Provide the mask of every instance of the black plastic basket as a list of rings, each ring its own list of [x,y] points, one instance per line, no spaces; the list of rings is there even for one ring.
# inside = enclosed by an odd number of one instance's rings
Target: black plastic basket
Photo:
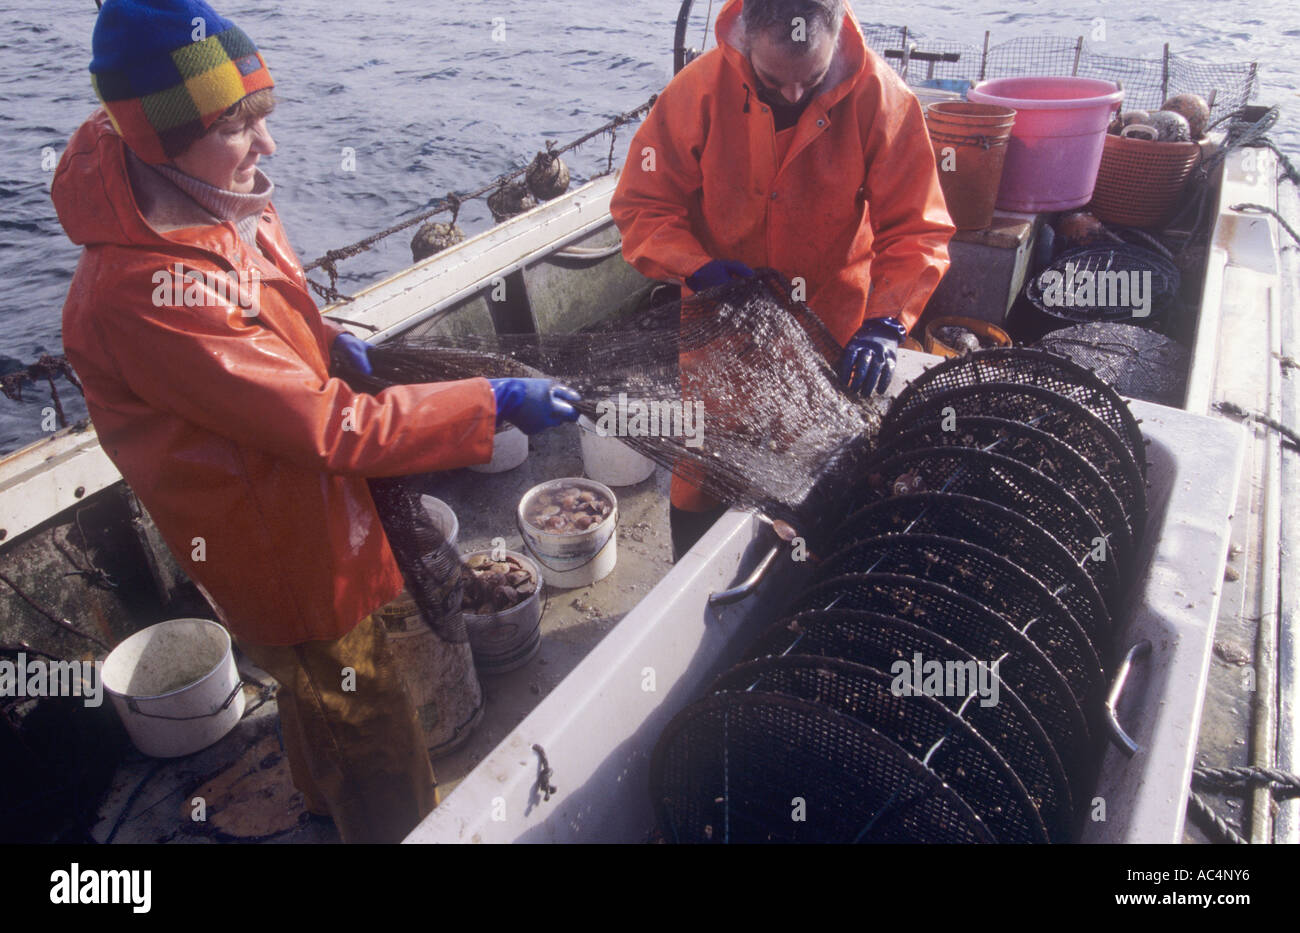
[[[664,836],[669,842],[716,843],[800,842],[809,843],[955,843],[994,842],[992,834],[971,808],[929,768],[876,730],[822,704],[778,694],[751,692],[714,694],[684,709],[669,722],[653,752],[650,765],[651,794]],[[806,801],[802,819],[796,818],[795,797]]]
[[[793,655],[758,659],[732,667],[713,683],[711,692],[754,691],[795,697],[821,704],[869,725],[916,757],[962,797],[1000,843],[1047,843],[1049,839],[1042,817],[1022,782],[1002,755],[964,719],[950,710],[939,698],[895,686],[896,677],[873,667],[843,660]]]
[[[1095,646],[1064,604],[1026,570],[978,545],[938,535],[918,534],[891,534],[854,543],[827,559],[819,569],[818,581],[845,574],[877,572],[917,577],[940,583],[994,610],[1035,643],[1066,679],[1076,700],[1095,725],[1106,682],[1099,658],[1101,646]]]
[[[1160,325],[1179,288],[1180,274],[1172,261],[1150,250],[1128,243],[1068,249],[1025,284],[1025,296],[1034,308],[1049,320],[1051,329],[1089,323],[1121,323],[1151,327]],[[1145,314],[1139,317],[1129,290],[1133,274],[1150,276]],[[1124,277],[1126,300],[1122,302],[1102,297],[1098,287],[1104,280],[1108,292],[1120,284],[1110,277],[1116,274]],[[1070,289],[1066,284],[1072,277],[1076,283],[1080,274],[1087,274],[1093,283],[1091,301],[1085,299],[1087,293],[1078,288]],[[1052,275],[1059,276],[1057,289],[1052,288]]]
[[[1105,646],[1111,641],[1112,619],[1099,590],[1080,562],[1059,540],[1015,511],[983,499],[946,493],[928,492],[883,499],[851,514],[832,536],[845,545],[889,532],[941,534],[976,544],[1002,556],[1027,570],[1065,604],[1095,646]],[[1101,650],[1103,661],[1108,660],[1106,651]]]
[[[882,434],[892,430],[894,423],[905,415],[911,407],[950,389],[986,383],[1014,383],[1034,385],[1075,401],[1092,411],[1123,438],[1145,476],[1145,445],[1137,421],[1122,398],[1106,383],[1093,373],[1069,360],[1042,350],[1014,347],[983,350],[948,360],[929,369],[913,380],[895,399],[882,427]]]
[[[1118,560],[1124,563],[1132,561],[1136,554],[1134,535],[1127,512],[1109,481],[1075,449],[1047,433],[1029,425],[1005,418],[985,416],[962,416],[952,430],[945,430],[941,424],[927,422],[892,435],[876,452],[879,457],[913,449],[950,446],[982,449],[1013,458],[1037,470],[1070,491],[1085,507],[1109,537]]]
[[[1102,593],[1113,616],[1117,611],[1133,568],[1131,564],[1121,570],[1119,561],[1102,543],[1105,539],[1102,529],[1088,511],[1069,491],[1034,469],[1008,457],[971,448],[923,448],[872,462],[866,488],[859,491],[860,504],[887,496],[902,485],[921,491],[937,491],[981,497],[1018,512],[1062,542],[1072,554],[1080,555],[1084,567]]]
[[[794,607],[795,613],[811,610],[854,609],[894,616],[936,632],[985,662],[997,661],[1003,678],[1016,686],[1017,693],[1031,707],[1056,748],[1068,774],[1083,773],[1090,761],[1090,736],[1088,724],[1064,676],[1032,641],[997,613],[969,597],[940,584],[909,576],[879,573],[846,574],[818,583],[801,594]]]
[[[968,417],[998,417],[1030,426],[1066,443],[1101,473],[1121,502],[1135,543],[1140,542],[1144,532],[1147,514],[1145,481],[1142,468],[1121,436],[1091,411],[1063,396],[1038,386],[1010,383],[987,383],[947,390],[909,408],[907,414],[896,420],[888,433],[881,433],[879,444],[887,444],[900,432],[923,427],[941,430],[950,424],[960,430]]]
[[[896,661],[913,662],[916,655],[968,664],[975,662],[974,656],[946,638],[901,619],[875,613],[845,610],[810,611],[773,623],[749,650],[750,657],[795,655],[848,660],[888,671]],[[998,703],[988,706],[967,703],[964,698],[940,698],[953,712],[962,716],[1001,753],[1022,781],[1039,810],[1052,842],[1069,841],[1073,817],[1070,783],[1050,738],[1004,674]]]

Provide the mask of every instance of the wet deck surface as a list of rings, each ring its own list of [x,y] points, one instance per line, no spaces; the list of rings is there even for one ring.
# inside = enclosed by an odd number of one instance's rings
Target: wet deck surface
[[[215,745],[199,753],[174,760],[151,759],[132,751],[119,767],[91,832],[98,841],[133,843],[204,843],[239,841],[330,843],[340,840],[331,820],[306,815],[290,783],[277,732],[279,715],[273,697],[258,705],[262,695],[256,687],[245,687],[250,710],[234,730]],[[620,515],[616,567],[606,578],[590,586],[568,590],[546,587],[540,652],[515,672],[480,677],[485,699],[484,715],[462,747],[434,761],[434,770],[444,798],[576,665],[671,567],[671,542],[668,525],[668,472],[661,468],[637,486],[615,488]],[[530,455],[523,465],[506,473],[484,474],[463,470],[431,476],[423,491],[445,500],[456,512],[460,526],[458,546],[462,553],[491,546],[494,537],[504,538],[508,549],[523,550],[514,511],[522,495],[535,484],[558,478],[583,476],[578,427],[567,426],[530,438]],[[195,795],[215,785],[226,799],[204,801],[215,812],[225,807],[224,818],[195,819]],[[269,684],[274,682],[242,659],[241,671]],[[260,826],[274,831],[271,835],[234,836],[229,829],[246,833]]]
[[[483,719],[465,746],[435,761],[435,771],[443,797],[518,724],[645,595],[671,567],[671,542],[668,525],[668,471],[658,467],[651,477],[638,485],[614,489],[620,511],[616,566],[608,577],[590,586],[573,589],[546,588],[541,647],[536,657],[517,671],[481,677],[486,703]],[[583,476],[578,427],[568,426],[531,438],[529,459],[514,471],[488,475],[465,471],[441,476],[425,490],[450,504],[460,520],[459,550],[463,553],[491,546],[493,537],[504,538],[509,549],[522,550],[514,512],[522,496],[535,485],[555,478]]]

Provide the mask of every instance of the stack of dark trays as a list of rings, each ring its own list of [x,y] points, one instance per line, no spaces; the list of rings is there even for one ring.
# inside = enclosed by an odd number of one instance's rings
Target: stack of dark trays
[[[889,409],[871,461],[833,531],[818,538],[815,578],[737,664],[714,683],[708,696],[678,713],[660,737],[651,763],[651,793],[665,840],[683,842],[1057,842],[1075,839],[1103,746],[1103,704],[1116,624],[1135,576],[1146,518],[1145,441],[1126,403],[1092,372],[1041,350],[995,349],[956,358],[932,368],[904,389]]]

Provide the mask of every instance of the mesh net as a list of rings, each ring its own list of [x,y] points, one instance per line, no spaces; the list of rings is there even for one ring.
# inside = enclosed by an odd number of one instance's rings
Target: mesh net
[[[614,434],[629,446],[679,474],[717,500],[785,520],[802,529],[818,523],[861,470],[880,421],[874,407],[841,391],[832,363],[839,361],[840,346],[806,305],[790,299],[790,286],[770,270],[761,275],[637,313],[601,331],[559,335],[417,336],[372,349],[373,377],[352,379],[356,386],[375,392],[391,384],[431,382],[475,376],[549,376],[577,389],[584,398],[576,407],[594,422],[598,432]]]
[[[977,45],[930,38],[903,27],[863,26],[868,47],[885,58],[910,84],[932,79],[981,81],[987,79],[1047,75],[1074,75],[1122,83],[1125,108],[1156,109],[1171,95],[1193,92],[1209,100],[1213,94],[1212,121],[1238,110],[1255,97],[1258,89],[1257,63],[1203,63],[1175,53],[1153,59],[1110,56],[1097,53],[1087,37],[1035,36],[1016,38],[990,46],[987,51]],[[905,43],[925,52],[955,53],[960,57],[954,62],[933,62],[909,56],[906,63],[901,55]]]
[[[761,659],[734,666],[713,685],[713,691],[757,691],[801,698],[827,707],[870,726],[924,763],[970,805],[1000,843],[1035,843],[1049,841],[1045,826],[1025,787],[1000,753],[964,719],[947,708],[941,701],[922,693],[892,690],[893,676],[877,668],[836,659],[793,656]]]
[[[832,508],[861,473],[880,422],[874,407],[842,391],[831,362],[838,361],[840,346],[806,305],[792,299],[790,285],[769,269],[755,277],[638,312],[629,319],[610,322],[603,331],[561,335],[419,336],[371,348],[372,375],[362,375],[335,358],[335,370],[357,390],[377,393],[392,385],[443,381],[472,377],[552,377],[577,389],[584,398],[576,407],[595,422],[597,432],[614,434],[631,447],[672,470],[715,499],[811,530],[834,513]],[[460,614],[462,591],[459,557],[426,515],[412,479],[370,479],[372,494],[399,567],[424,620],[443,638],[460,643],[468,638]]]
[[[396,562],[421,617],[437,636],[451,643],[468,642],[468,633],[461,611],[464,592],[459,553],[445,538],[440,528],[435,525],[419,501],[419,491],[409,477],[368,478],[368,484]]]
[[[898,660],[912,662],[915,655],[973,665],[976,658],[943,637],[902,620],[874,613],[835,610],[805,613],[775,622],[749,650],[749,657],[780,656],[802,659],[806,662],[836,659],[890,671]],[[966,696],[935,696],[994,746],[1009,763],[1030,794],[1054,842],[1067,839],[1071,817],[1071,795],[1063,766],[1045,731],[1008,684],[1002,682],[998,702],[988,706],[967,702]]]

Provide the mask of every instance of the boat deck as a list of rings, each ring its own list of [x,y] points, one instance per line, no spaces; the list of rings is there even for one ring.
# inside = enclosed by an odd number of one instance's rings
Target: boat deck
[[[1231,526],[1231,544],[1196,757],[1197,766],[1228,768],[1257,765],[1295,772],[1300,758],[1300,679],[1296,582],[1297,537],[1300,533],[1300,503],[1296,496],[1300,452],[1287,446],[1275,430],[1253,423]],[[1222,418],[1215,405],[1226,402],[1295,427],[1300,389],[1294,361],[1300,352],[1300,326],[1297,310],[1300,293],[1300,251],[1271,217],[1233,211],[1231,205],[1262,203],[1294,219],[1300,206],[1294,185],[1272,183],[1277,167],[1271,152],[1248,150],[1229,157],[1219,197],[1219,221],[1212,240],[1186,409]],[[1254,842],[1300,842],[1300,800],[1273,802],[1265,791],[1202,792],[1227,825]],[[1183,840],[1191,842],[1215,841],[1189,821]]]
[[[615,488],[620,513],[616,565],[608,577],[590,586],[573,589],[546,588],[541,647],[534,658],[516,671],[480,677],[485,699],[484,715],[462,746],[433,761],[440,793],[444,799],[578,664],[672,567],[668,514],[668,472],[659,467],[651,477],[636,486]],[[231,733],[205,751],[177,760],[148,759],[133,750],[118,768],[91,835],[103,843],[126,810],[112,841],[126,843],[225,841],[235,837],[220,826],[256,831],[261,814],[257,805],[245,806],[248,816],[230,825],[215,817],[223,803],[242,801],[256,789],[302,816],[298,826],[275,834],[268,842],[338,842],[338,834],[329,820],[307,818],[292,786],[277,738],[278,714],[273,697],[246,716]],[[492,538],[503,537],[508,548],[522,550],[514,509],[528,488],[550,479],[583,475],[578,426],[563,427],[530,438],[530,456],[520,468],[494,475],[464,470],[429,475],[423,491],[440,498],[455,510],[460,525],[458,547],[462,553],[491,546]],[[208,825],[189,819],[193,795],[223,775],[221,799],[211,799]],[[240,672],[266,684],[271,679],[243,658]],[[249,707],[255,706],[261,695],[257,686],[247,686]],[[274,828],[284,825],[284,816],[268,817],[263,823]],[[233,779],[248,773],[242,785]]]
[[[1223,766],[1270,762],[1295,771],[1298,698],[1294,538],[1300,523],[1294,491],[1298,455],[1270,432],[1257,427],[1245,459],[1231,530],[1231,543],[1195,763]],[[612,181],[602,179],[368,289],[345,313],[379,327],[379,338],[404,329],[493,327],[500,315],[479,294],[498,273],[523,286],[534,323],[542,331],[574,329],[633,294],[641,280],[616,257],[595,267],[579,252],[557,264],[546,259],[558,245],[616,247],[606,208]],[[1228,400],[1295,425],[1297,253],[1271,219],[1231,213],[1227,204],[1264,201],[1296,217],[1295,191],[1271,183],[1272,159],[1261,153],[1262,172],[1245,172],[1238,153],[1228,162],[1207,274],[1187,411],[1214,415],[1213,402]],[[252,711],[221,743],[185,759],[158,762],[131,751],[120,764],[89,833],[100,842],[204,842],[256,838],[260,819],[273,831],[261,835],[274,842],[337,842],[329,820],[301,818],[276,735],[276,705],[264,692],[249,686]],[[617,491],[621,513],[618,566],[609,578],[591,587],[548,593],[540,654],[517,672],[484,678],[485,715],[464,747],[434,762],[444,799],[526,719],[671,569],[666,470],[659,469],[650,481]],[[487,546],[497,536],[519,547],[513,509],[524,491],[542,480],[582,474],[577,427],[568,427],[533,438],[530,458],[521,468],[495,476],[462,471],[429,477],[425,490],[449,503],[459,516],[461,551]],[[14,455],[13,483],[4,499],[9,540],[116,482],[116,474],[93,443],[65,433],[44,448]],[[1300,801],[1270,808],[1266,797],[1226,794],[1210,800],[1228,822],[1265,839],[1295,841]],[[255,805],[238,821],[191,820],[192,799],[199,791],[231,801],[273,800],[280,807],[273,819]],[[1189,822],[1183,840],[1208,841]],[[722,579],[706,581],[708,590],[726,587]],[[727,534],[750,540],[739,524]]]

